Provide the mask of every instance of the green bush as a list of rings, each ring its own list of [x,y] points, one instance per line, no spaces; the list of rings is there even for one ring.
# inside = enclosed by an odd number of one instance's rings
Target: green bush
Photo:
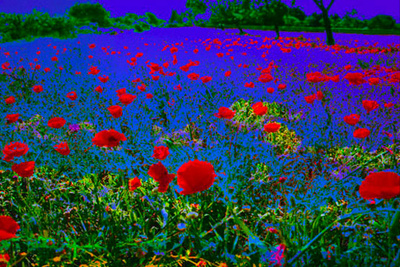
[[[146,17],[147,21],[150,25],[154,27],[158,27],[162,25],[165,21],[163,20],[158,19],[154,14],[150,12],[146,12]]]
[[[64,17],[52,17],[47,13],[37,12],[35,9],[32,14],[28,14],[24,15],[20,14],[11,14],[1,13],[0,18],[0,23],[1,43],[24,39],[30,41],[38,37],[46,36],[60,38],[71,38],[76,37],[76,29],[72,21]]]
[[[109,21],[110,16],[110,12],[106,11],[99,3],[94,4],[86,3],[81,4],[76,4],[70,8],[68,12],[69,16],[75,20],[76,20],[76,24],[81,25],[86,25],[91,22],[96,23],[101,27],[109,27],[112,25]]]
[[[307,16],[306,16],[305,12],[298,7],[294,7],[296,8],[289,8],[288,11],[288,15],[292,16],[296,18],[301,21],[304,21],[305,20]]]
[[[391,29],[395,28],[395,25],[396,23],[392,16],[386,15],[377,15],[368,21],[368,28],[371,29]]]
[[[287,16],[284,16],[283,21],[284,19],[284,24],[287,26],[299,26],[301,25],[301,21],[297,18],[293,16],[289,16],[291,15]]]
[[[183,24],[183,20],[182,16],[179,15],[176,10],[173,10],[171,16],[169,20],[169,24],[173,24],[175,23],[179,24]]]
[[[315,12],[314,12],[304,20],[304,22],[305,26],[314,27],[319,27],[323,26],[323,23],[322,14],[318,14]]]

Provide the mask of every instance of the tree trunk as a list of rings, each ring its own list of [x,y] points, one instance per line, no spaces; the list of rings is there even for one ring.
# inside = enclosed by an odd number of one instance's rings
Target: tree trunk
[[[276,34],[276,35],[275,39],[279,39],[280,35],[279,37],[279,27],[276,23],[274,26]]]
[[[240,32],[240,35],[243,35],[247,33],[245,32],[244,32],[240,24],[241,23],[236,23],[236,25]]]
[[[334,45],[335,43],[333,37],[332,29],[331,28],[331,24],[330,20],[328,16],[328,10],[324,9],[325,10],[322,10],[323,19],[327,36],[327,45]]]

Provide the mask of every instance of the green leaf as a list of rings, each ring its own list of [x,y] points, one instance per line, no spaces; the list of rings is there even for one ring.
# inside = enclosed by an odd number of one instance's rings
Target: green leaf
[[[234,220],[240,227],[243,231],[245,233],[248,235],[249,243],[251,244],[255,244],[262,252],[262,253],[268,250],[267,246],[263,243],[259,237],[252,233],[248,227],[244,224],[244,222],[234,215],[233,214]]]

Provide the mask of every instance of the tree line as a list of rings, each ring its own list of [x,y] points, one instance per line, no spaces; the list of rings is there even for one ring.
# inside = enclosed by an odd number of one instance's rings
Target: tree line
[[[245,33],[243,29],[246,26],[273,26],[276,33],[276,38],[279,38],[279,30],[280,26],[290,26],[299,28],[306,27],[324,27],[327,35],[327,44],[332,45],[335,43],[333,38],[332,29],[335,28],[360,29],[396,29],[396,23],[393,17],[386,15],[378,15],[368,20],[363,20],[356,17],[357,13],[354,9],[343,17],[339,17],[337,14],[329,15],[329,11],[335,0],[331,0],[328,5],[324,5],[323,0],[312,0],[321,12],[312,14],[308,17],[300,6],[296,6],[293,0],[291,7],[279,0],[219,0],[215,1],[205,0],[187,0],[187,11],[180,14],[173,10],[169,22],[171,26],[195,24],[199,26],[209,26],[223,29],[228,26],[237,28],[241,34]],[[206,19],[195,20],[196,16],[205,13],[208,8],[211,12],[210,16]]]
[[[186,10],[180,14],[174,9],[168,21],[159,19],[152,12],[147,12],[143,15],[128,13],[120,17],[112,17],[109,11],[105,10],[101,4],[77,3],[73,6],[62,16],[54,16],[34,10],[31,14],[16,14],[0,13],[0,43],[8,42],[16,40],[32,40],[39,37],[74,38],[81,32],[97,32],[99,28],[108,28],[131,29],[137,32],[141,32],[149,30],[153,27],[205,26],[223,29],[227,27],[237,28],[241,34],[245,34],[244,27],[249,26],[272,26],[278,39],[281,26],[290,26],[299,28],[310,27],[324,27],[327,35],[327,45],[335,44],[333,37],[332,30],[336,28],[359,29],[396,29],[396,22],[391,16],[383,15],[378,15],[369,20],[356,19],[357,11],[348,12],[344,17],[340,17],[336,14],[329,14],[330,7],[334,4],[334,0],[330,0],[329,4],[325,6],[322,0],[313,0],[321,12],[307,16],[300,6],[296,6],[294,0],[290,6],[278,0],[186,0]],[[208,14],[208,16],[198,19],[200,14]]]

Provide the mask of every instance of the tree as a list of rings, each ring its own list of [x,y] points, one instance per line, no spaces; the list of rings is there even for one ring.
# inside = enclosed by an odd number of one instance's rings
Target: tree
[[[234,26],[239,29],[241,35],[246,34],[243,30],[242,25],[244,25],[245,21],[249,14],[248,15],[249,10],[242,9],[242,5],[237,4],[237,1],[233,2],[234,1],[221,1],[215,6],[211,6],[212,14],[210,18],[210,22],[214,24],[220,25],[222,29],[224,24],[236,25]]]
[[[313,1],[322,12],[322,16],[326,33],[327,35],[327,45],[334,45],[335,43],[333,37],[332,29],[331,27],[331,23],[328,15],[328,11],[329,11],[334,2],[334,0],[330,0],[330,2],[328,6],[326,8],[324,4],[323,5],[323,0],[313,0]],[[295,0],[292,0],[292,5],[296,4],[295,3]]]
[[[183,24],[183,20],[181,16],[178,14],[176,10],[173,10],[171,14],[171,16],[169,20],[169,24],[175,24],[173,23]]]
[[[273,26],[274,24],[275,33],[276,31],[276,39],[280,38],[279,37],[279,26],[281,26],[285,25],[284,16],[288,13],[288,9],[287,5],[281,2],[281,0],[264,0],[265,2],[265,6],[263,7],[264,13],[264,18],[267,26],[271,21]]]
[[[322,12],[322,16],[324,23],[325,28],[327,36],[327,45],[334,45],[335,43],[333,37],[332,29],[331,28],[331,24],[330,20],[328,16],[328,12],[334,2],[334,0],[330,0],[328,7],[325,7],[323,3],[323,0],[313,0],[314,2]]]
[[[191,21],[193,26],[194,26],[194,22],[196,18],[196,16],[200,14],[204,14],[208,8],[206,4],[199,0],[187,0],[186,3],[186,8],[190,9],[189,10],[188,15],[189,20]]]

